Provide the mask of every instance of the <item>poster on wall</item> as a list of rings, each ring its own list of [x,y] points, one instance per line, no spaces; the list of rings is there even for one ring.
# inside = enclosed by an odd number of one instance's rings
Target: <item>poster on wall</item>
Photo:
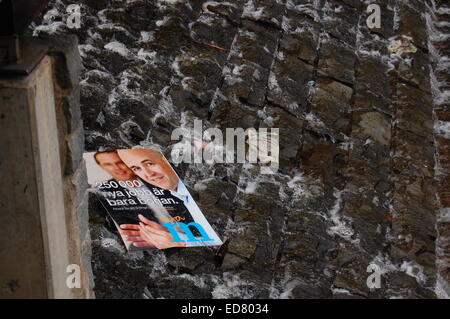
[[[155,249],[164,249],[176,247],[219,246],[222,242],[201,211],[191,195],[170,164],[161,152],[151,149],[121,149],[112,151],[84,153],[87,169],[88,181],[93,191],[111,218],[117,228],[128,251]]]

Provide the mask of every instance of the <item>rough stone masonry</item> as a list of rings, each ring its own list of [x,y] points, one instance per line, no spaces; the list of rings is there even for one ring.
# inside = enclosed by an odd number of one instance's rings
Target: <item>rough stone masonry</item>
[[[65,23],[68,0],[52,1],[44,17],[33,26],[33,34],[77,34],[83,67],[81,77],[81,105],[87,152],[104,147],[127,147],[152,143],[161,145],[169,155],[171,131],[177,127],[192,127],[194,119],[201,119],[206,127],[280,127],[280,171],[274,175],[260,175],[257,167],[239,164],[198,164],[177,166],[178,174],[192,190],[200,207],[217,232],[227,243],[218,251],[212,248],[175,249],[127,255],[115,231],[93,199],[90,206],[90,226],[95,293],[98,298],[401,298],[446,298],[449,294],[449,119],[449,54],[450,6],[444,2],[393,0],[382,1],[334,0],[232,0],[218,3],[199,0],[81,0],[81,29],[69,29]],[[393,54],[387,48],[400,36],[410,36],[416,52]],[[381,29],[369,29],[366,24],[369,3],[379,3],[381,10]],[[366,283],[368,266],[374,262],[382,271],[380,289],[369,289]]]

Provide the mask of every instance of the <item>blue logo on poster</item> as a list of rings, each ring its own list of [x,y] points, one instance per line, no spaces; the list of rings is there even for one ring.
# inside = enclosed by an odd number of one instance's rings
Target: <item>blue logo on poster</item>
[[[182,222],[178,222],[176,223],[167,223],[163,224],[170,232],[174,239],[174,242],[185,242],[179,237],[178,233],[175,228],[176,226],[180,226],[188,238],[187,242],[209,241],[213,241],[214,240],[209,237],[207,233],[201,225],[195,222],[191,222],[187,224],[186,224]],[[197,239],[189,228],[189,226],[194,226],[201,233],[202,237],[202,239]]]

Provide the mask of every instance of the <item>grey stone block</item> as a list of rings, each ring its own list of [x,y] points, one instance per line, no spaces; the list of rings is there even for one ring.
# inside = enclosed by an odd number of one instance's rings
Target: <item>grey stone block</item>
[[[82,121],[81,115],[80,100],[80,89],[79,85],[75,86],[70,95],[62,97],[61,105],[63,109],[63,111],[67,125],[68,132],[71,132],[76,129],[78,125],[81,125]]]
[[[89,233],[89,227],[88,206],[88,194],[86,191],[85,195],[77,207],[76,210],[77,219],[80,233],[80,237],[83,238]]]
[[[246,260],[238,256],[231,254],[226,254],[222,264],[221,267],[222,270],[225,271],[233,270],[238,268],[242,265],[245,264]]]
[[[74,35],[66,35],[62,36],[41,36],[37,38],[31,38],[30,41],[39,44],[43,44],[48,46],[48,54],[55,58],[56,63],[55,68],[55,74],[58,85],[63,89],[73,89],[79,82],[81,67],[81,58],[78,49],[78,38]]]
[[[90,233],[87,233],[87,237],[86,239],[82,241],[81,253],[81,257],[82,267],[86,273],[88,278],[90,288],[95,286],[93,273],[91,268],[92,252],[91,240],[89,234]]]
[[[87,177],[86,171],[85,162],[86,161],[82,160],[81,165],[77,168],[72,177],[71,181],[75,189],[75,195],[73,199],[76,206],[77,205],[84,199],[87,189],[89,187]]]
[[[66,168],[64,173],[67,175],[71,175],[80,165],[82,158],[84,150],[84,130],[82,126],[83,125],[79,125],[73,132],[66,137],[67,144],[68,148],[68,151],[66,155]]]

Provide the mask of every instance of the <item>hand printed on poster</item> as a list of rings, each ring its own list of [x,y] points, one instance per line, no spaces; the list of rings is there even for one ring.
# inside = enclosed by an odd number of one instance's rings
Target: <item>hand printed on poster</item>
[[[157,223],[151,221],[141,215],[137,215],[140,221],[139,225],[127,224],[120,225],[120,233],[124,236],[125,240],[133,242],[133,246],[138,247],[155,247],[159,249],[164,249],[176,247],[186,247],[186,244],[183,242],[175,242],[173,237],[167,228]]]

